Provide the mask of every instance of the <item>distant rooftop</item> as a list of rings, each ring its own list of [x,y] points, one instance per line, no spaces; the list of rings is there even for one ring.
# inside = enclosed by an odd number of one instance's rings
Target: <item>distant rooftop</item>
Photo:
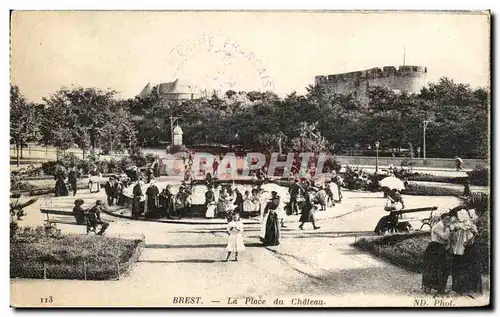
[[[141,91],[137,96],[140,97],[145,97],[149,95],[154,92],[166,97],[171,97],[174,99],[187,99],[198,98],[202,95],[199,93],[194,93],[195,89],[190,85],[181,85],[179,79],[169,82],[160,83],[152,86],[149,82]]]

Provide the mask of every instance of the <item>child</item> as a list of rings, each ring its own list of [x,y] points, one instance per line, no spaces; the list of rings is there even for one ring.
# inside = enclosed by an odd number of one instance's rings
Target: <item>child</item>
[[[229,233],[227,249],[228,253],[227,257],[225,261],[228,262],[231,252],[235,252],[235,261],[238,261],[238,252],[243,251],[245,248],[243,241],[243,235],[242,237],[243,228],[243,224],[240,220],[240,216],[237,213],[233,215],[232,220],[228,225],[228,233]]]

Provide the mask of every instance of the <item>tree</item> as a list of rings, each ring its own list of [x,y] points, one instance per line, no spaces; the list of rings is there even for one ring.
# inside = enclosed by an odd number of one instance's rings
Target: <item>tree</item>
[[[45,123],[47,127],[44,131],[44,142],[60,149],[67,149],[75,144],[85,152],[89,147],[93,152],[98,145],[115,138],[116,130],[120,131],[128,120],[115,120],[123,107],[123,105],[119,103],[114,99],[116,92],[111,90],[102,90],[94,88],[86,88],[78,87],[73,89],[63,88],[44,100],[47,106],[45,119]]]
[[[39,112],[33,103],[30,103],[21,93],[17,86],[11,86],[10,95],[10,137],[16,147],[16,163],[18,167],[20,164],[20,150],[25,143],[29,141],[37,141],[39,137],[39,131],[40,119]]]

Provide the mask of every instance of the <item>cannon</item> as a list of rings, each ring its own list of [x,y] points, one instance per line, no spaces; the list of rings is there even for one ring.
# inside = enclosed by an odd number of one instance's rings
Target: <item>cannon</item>
[[[433,211],[438,209],[437,205],[432,207],[427,207],[408,209],[397,210],[391,211],[389,215],[384,216],[380,218],[374,230],[378,235],[382,235],[386,233],[386,232],[393,233],[411,232],[413,229],[411,225],[408,221],[400,221],[402,215],[408,213],[420,212],[427,211]]]

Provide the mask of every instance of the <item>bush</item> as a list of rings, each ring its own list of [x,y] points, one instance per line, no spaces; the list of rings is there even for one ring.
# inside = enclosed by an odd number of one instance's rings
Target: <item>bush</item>
[[[338,173],[340,170],[342,166],[342,162],[335,156],[331,156],[327,158],[324,163],[324,168],[328,171],[335,171]]]
[[[474,185],[484,186],[488,186],[489,182],[489,169],[490,168],[478,165],[470,172],[467,172],[471,184]]]
[[[50,162],[46,162],[42,163],[42,167],[41,165],[44,174],[47,175],[55,175],[55,167],[59,164],[55,161],[48,161]]]
[[[70,168],[74,166],[78,166],[81,163],[82,159],[78,157],[73,153],[67,153],[59,157],[59,163],[63,166],[67,168]]]
[[[11,176],[17,176],[22,178],[27,177],[39,176],[43,176],[44,174],[42,167],[36,167],[33,165],[29,165],[29,166],[25,168],[21,168],[13,171],[11,171]]]
[[[147,162],[146,156],[137,148],[131,150],[130,157],[131,160],[134,165],[140,168],[146,166]]]
[[[159,156],[157,154],[149,153],[145,155],[146,164],[151,164],[155,162],[155,161],[159,159]]]
[[[28,182],[20,181],[16,181],[11,185],[10,190],[10,191],[14,192],[21,191],[31,191],[39,188],[39,187]]]
[[[118,164],[119,168],[123,171],[125,171],[129,169],[132,165],[133,163],[130,157],[123,157],[119,160]]]

